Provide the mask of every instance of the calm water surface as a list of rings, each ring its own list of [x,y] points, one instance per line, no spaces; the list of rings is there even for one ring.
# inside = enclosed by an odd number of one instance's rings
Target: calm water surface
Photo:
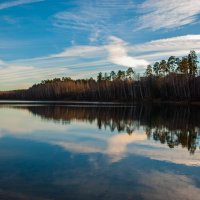
[[[0,199],[51,200],[108,199],[112,200],[133,199],[160,199],[164,200],[172,199],[181,200],[190,199],[195,200],[200,199],[200,118],[200,107],[170,106],[129,106],[111,105],[107,106],[67,105],[16,105],[0,104]]]

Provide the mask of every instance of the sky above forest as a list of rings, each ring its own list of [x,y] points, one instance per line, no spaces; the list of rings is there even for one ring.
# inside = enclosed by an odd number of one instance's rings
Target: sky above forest
[[[57,77],[69,76],[73,78],[85,78],[97,75],[98,72],[107,72],[127,69],[127,67],[131,67],[137,72],[142,74],[146,66],[162,59],[167,59],[170,55],[179,56],[183,56],[188,54],[190,50],[195,50],[199,56],[200,50],[200,0],[0,0],[0,90],[9,90],[30,87],[32,84],[37,83],[44,79],[49,79]]]

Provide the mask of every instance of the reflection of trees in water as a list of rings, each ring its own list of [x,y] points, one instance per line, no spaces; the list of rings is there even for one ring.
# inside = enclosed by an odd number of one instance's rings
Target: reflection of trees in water
[[[188,148],[191,153],[194,153],[197,147],[198,137],[200,135],[198,127],[200,127],[200,109],[199,107],[170,105],[166,106],[154,105],[139,105],[135,106],[115,106],[99,107],[95,106],[91,107],[87,106],[79,106],[81,107],[73,106],[33,106],[21,107],[29,110],[32,114],[41,116],[44,119],[49,120],[60,121],[63,123],[68,123],[74,120],[86,121],[90,123],[96,123],[99,129],[105,128],[109,128],[113,133],[114,131],[121,132],[126,132],[130,134],[142,127],[146,130],[147,137],[156,140],[154,141],[159,141],[163,144],[167,143],[170,148],[173,148],[180,145],[184,148]]]
[[[113,132],[114,131],[132,133],[134,130],[139,128],[139,121],[138,117],[140,110],[140,108],[131,106],[132,107],[96,107],[77,107],[55,106],[39,106],[35,107],[29,106],[31,107],[27,107],[29,111],[35,115],[38,115],[44,119],[57,121],[61,121],[63,123],[68,123],[75,120],[78,121],[85,121],[91,123],[96,123],[99,129],[108,128]]]
[[[151,112],[152,120],[153,120],[151,124],[150,125],[149,120],[147,120],[146,127],[146,133],[148,138],[151,138],[163,144],[167,144],[171,149],[180,145],[184,148],[187,148],[190,153],[193,154],[198,146],[199,146],[198,142],[199,142],[200,133],[199,129],[200,125],[200,108],[196,107],[180,106],[166,106],[164,107],[159,107],[159,111],[158,108],[153,108],[153,111]],[[157,114],[154,113],[156,112]]]
[[[152,138],[151,137],[156,141],[161,141],[159,142],[163,144],[167,143],[167,145],[171,148],[173,148],[180,145],[184,148],[187,148],[190,153],[193,154],[195,151],[198,145],[197,143],[199,132],[195,131],[195,129],[181,130],[172,130],[170,131],[166,129],[161,129],[155,128],[157,129],[151,129],[147,128],[146,131],[148,138]]]

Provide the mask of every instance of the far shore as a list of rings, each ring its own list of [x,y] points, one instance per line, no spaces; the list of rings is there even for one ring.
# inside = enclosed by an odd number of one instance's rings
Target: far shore
[[[0,105],[6,105],[4,104],[15,105],[21,105],[25,104],[32,105],[32,104],[36,105],[40,104],[41,105],[65,105],[88,106],[97,106],[95,105],[102,106],[135,106],[139,104],[146,104],[144,105],[150,104],[157,105],[161,104],[178,105],[191,105],[200,106],[200,101],[189,101],[191,102],[185,101],[170,101],[152,100],[149,101],[147,100],[139,102],[117,102],[93,101],[82,101],[56,100],[0,100]]]

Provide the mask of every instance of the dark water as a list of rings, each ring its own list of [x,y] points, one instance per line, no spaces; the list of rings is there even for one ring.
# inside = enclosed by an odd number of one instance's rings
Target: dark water
[[[109,105],[94,106],[37,105],[5,105],[1,104],[0,110],[0,199],[54,200],[105,199],[115,200],[130,199],[160,199],[164,200],[173,199],[179,200],[192,199],[200,199],[200,128],[200,107],[173,106],[129,106]]]

